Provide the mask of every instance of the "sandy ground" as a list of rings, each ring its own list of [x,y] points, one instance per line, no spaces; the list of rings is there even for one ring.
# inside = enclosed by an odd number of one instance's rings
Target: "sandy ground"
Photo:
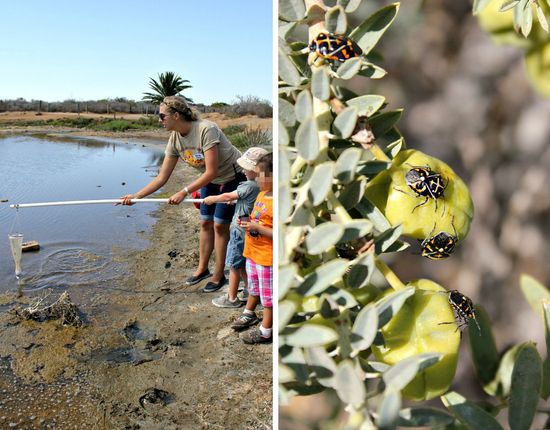
[[[220,293],[207,294],[200,291],[205,282],[191,287],[184,286],[183,280],[191,274],[198,260],[198,216],[194,207],[163,206],[158,212],[158,220],[151,234],[151,246],[130,256],[130,277],[120,285],[109,285],[81,310],[87,321],[83,328],[62,327],[56,322],[21,321],[6,311],[16,306],[25,306],[29,299],[13,293],[0,296],[0,345],[0,428],[125,429],[269,429],[272,422],[272,345],[248,346],[229,326],[242,310],[215,308],[210,301]],[[182,185],[182,177],[195,174],[181,163],[164,190],[170,193]]]

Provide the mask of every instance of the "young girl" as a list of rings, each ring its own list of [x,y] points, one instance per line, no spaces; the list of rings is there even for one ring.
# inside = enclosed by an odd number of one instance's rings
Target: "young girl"
[[[235,308],[242,306],[242,302],[237,299],[238,286],[241,278],[245,285],[245,292],[247,285],[247,276],[245,268],[245,259],[243,255],[245,236],[245,231],[239,224],[239,220],[244,220],[249,217],[260,189],[258,183],[254,180],[257,176],[256,167],[260,158],[268,153],[266,149],[255,147],[250,147],[236,162],[242,167],[247,180],[240,183],[235,191],[214,196],[208,196],[203,201],[204,204],[209,205],[221,202],[227,202],[236,201],[235,208],[235,212],[230,230],[230,237],[225,264],[229,267],[230,271],[229,276],[229,292],[211,301],[216,307]]]
[[[272,236],[273,232],[273,202],[272,191],[273,187],[272,174],[273,169],[272,154],[267,154],[258,161],[257,168],[258,175],[256,179],[260,186],[260,190],[248,222],[241,222],[241,226],[246,230],[244,254],[246,258],[246,270],[248,278],[249,295],[245,310],[237,320],[232,324],[232,328],[239,331],[256,324],[259,320],[255,313],[255,309],[260,301],[264,308],[263,319],[259,330],[250,330],[241,337],[245,343],[251,344],[272,342],[272,318],[273,250]]]

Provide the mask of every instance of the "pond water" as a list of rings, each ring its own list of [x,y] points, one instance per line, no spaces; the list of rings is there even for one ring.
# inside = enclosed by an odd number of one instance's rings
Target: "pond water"
[[[12,209],[9,204],[92,199],[113,199],[138,190],[150,181],[156,174],[163,157],[163,149],[148,145],[86,139],[70,139],[59,137],[17,136],[0,137],[0,200],[9,200],[0,204],[0,293],[16,290],[33,291],[42,289],[83,285],[94,286],[116,281],[126,275],[125,257],[132,251],[141,249],[148,244],[146,233],[155,221],[154,212],[159,206],[154,203],[137,204],[130,207],[105,204]],[[21,261],[22,276],[19,284],[15,276],[15,267],[8,241],[9,233],[22,233],[25,241],[37,240],[42,248],[37,252],[23,253]]]

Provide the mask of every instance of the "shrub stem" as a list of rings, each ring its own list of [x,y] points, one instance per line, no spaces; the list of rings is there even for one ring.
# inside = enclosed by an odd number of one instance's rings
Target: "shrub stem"
[[[397,276],[387,265],[386,263],[382,261],[379,257],[376,257],[375,260],[376,267],[380,270],[390,285],[394,290],[399,290],[405,288],[405,285]]]

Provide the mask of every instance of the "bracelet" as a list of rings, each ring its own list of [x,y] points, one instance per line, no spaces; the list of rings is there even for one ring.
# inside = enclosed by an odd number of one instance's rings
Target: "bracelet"
[[[189,190],[187,186],[183,188],[183,192],[184,191],[187,193],[185,194],[189,194]]]

